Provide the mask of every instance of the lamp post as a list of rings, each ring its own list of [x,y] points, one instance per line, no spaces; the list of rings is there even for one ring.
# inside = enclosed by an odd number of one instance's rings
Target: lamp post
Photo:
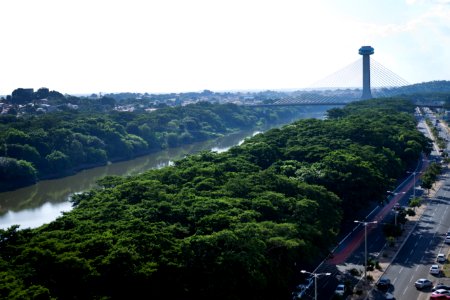
[[[330,273],[314,273],[303,270],[299,271],[304,274],[309,274],[313,276],[314,277],[315,293],[315,298],[313,299],[317,300],[317,277],[323,275],[328,276],[332,274]]]
[[[376,221],[370,221],[372,222],[364,221],[360,221],[356,220],[353,222],[363,224],[365,229],[365,255],[364,272],[364,278],[366,281],[367,277],[367,225],[370,224],[375,224],[378,222]]]
[[[416,196],[416,174],[419,174],[423,172],[415,172],[417,171],[412,172],[408,171],[408,173],[413,174],[413,181],[414,185],[413,194],[413,198],[417,197]]]

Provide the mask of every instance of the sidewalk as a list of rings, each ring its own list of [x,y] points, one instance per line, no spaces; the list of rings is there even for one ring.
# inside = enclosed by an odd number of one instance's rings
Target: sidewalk
[[[394,245],[391,246],[386,243],[382,250],[376,256],[376,260],[379,262],[380,270],[376,269],[373,271],[368,271],[367,275],[372,277],[373,281],[368,283],[361,280],[358,283],[354,288],[354,294],[346,298],[352,300],[377,299],[384,299],[384,297],[380,298],[379,291],[373,288],[375,284],[394,260],[398,252],[401,248],[420,220],[426,208],[426,203],[428,199],[432,198],[444,183],[444,179],[441,179],[435,183],[427,196],[423,198],[421,206],[416,209],[416,216],[407,216],[407,221],[404,226],[402,235],[396,239]]]

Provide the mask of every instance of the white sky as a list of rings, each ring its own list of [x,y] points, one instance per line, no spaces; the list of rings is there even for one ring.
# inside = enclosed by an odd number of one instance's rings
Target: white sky
[[[211,90],[216,91],[237,90],[295,89],[307,87],[359,59],[358,50],[363,44],[375,47],[373,58],[411,83],[435,80],[450,80],[450,0],[184,0],[0,0],[0,29],[2,42],[0,49],[0,95],[10,94],[16,88],[47,88],[70,94],[108,92],[137,92],[160,93]]]

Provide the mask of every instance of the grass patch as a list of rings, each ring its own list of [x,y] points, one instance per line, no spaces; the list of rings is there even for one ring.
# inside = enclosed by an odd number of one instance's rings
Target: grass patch
[[[450,277],[450,262],[449,264],[450,255],[447,255],[447,259],[445,263],[443,264],[442,271],[445,277]]]

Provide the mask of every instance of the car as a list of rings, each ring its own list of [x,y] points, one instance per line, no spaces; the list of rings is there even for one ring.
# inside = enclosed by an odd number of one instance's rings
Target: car
[[[335,294],[343,296],[345,293],[346,289],[344,284],[338,284],[335,290]]]
[[[438,290],[439,289],[443,289],[450,290],[450,286],[446,285],[442,283],[439,283],[435,285],[432,289],[432,291]]]
[[[446,261],[446,259],[445,254],[441,253],[440,252],[437,256],[436,260],[437,262],[442,263]]]
[[[441,272],[439,265],[435,264],[433,264],[430,268],[430,274],[434,274],[436,275],[440,274],[440,270]]]
[[[433,293],[432,291],[432,295],[450,295],[450,291],[445,289],[440,289],[436,290]]]
[[[445,239],[444,240],[444,241],[446,244],[450,244],[450,237],[448,234]]]
[[[389,278],[385,277],[381,277],[377,283],[376,285],[378,288],[379,289],[385,289],[389,288],[389,287],[391,283]]]
[[[419,278],[414,284],[417,289],[423,289],[428,287],[432,287],[433,284],[432,283],[430,280],[423,278]]]

